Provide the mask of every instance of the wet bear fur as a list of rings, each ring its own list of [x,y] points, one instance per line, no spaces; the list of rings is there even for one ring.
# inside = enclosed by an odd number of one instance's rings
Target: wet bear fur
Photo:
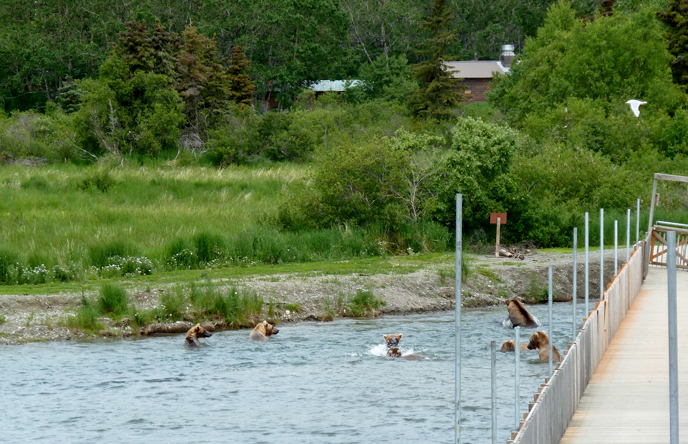
[[[391,334],[389,335],[383,335],[385,341],[386,347],[390,348],[398,346],[399,342],[404,334]]]
[[[501,347],[500,352],[514,352],[515,348],[515,341],[513,340],[508,340],[503,343]],[[528,350],[528,344],[524,343],[520,343],[519,345],[522,352]]]
[[[544,331],[536,331],[530,336],[530,340],[527,348],[531,350],[539,350],[539,359],[545,361],[549,361],[549,339],[547,335]],[[552,350],[553,354],[552,359],[554,361],[561,361],[561,357],[556,346],[552,345]]]
[[[520,297],[517,297],[510,300],[505,301],[508,311],[508,315],[513,327],[522,327],[533,328],[538,327],[538,324],[525,307]]]
[[[422,356],[417,354],[411,354],[403,356],[399,348],[395,347],[391,348],[387,351],[387,356],[391,357],[400,358],[407,360],[419,360],[424,359],[426,358]]]
[[[257,324],[250,334],[249,339],[256,341],[267,341],[269,336],[277,334],[279,331],[274,325],[265,320],[258,324]]]
[[[185,346],[190,348],[199,347],[201,344],[198,338],[201,337],[207,338],[213,335],[199,324],[196,324],[195,326],[188,330],[185,340]]]

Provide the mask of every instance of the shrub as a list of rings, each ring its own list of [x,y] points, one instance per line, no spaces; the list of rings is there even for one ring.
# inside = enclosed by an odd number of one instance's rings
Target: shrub
[[[109,243],[91,246],[89,249],[89,256],[91,265],[101,268],[111,265],[111,258],[116,257],[120,257],[137,256],[135,247],[131,244],[121,241],[114,241]]]
[[[98,302],[98,309],[104,314],[121,315],[127,312],[129,305],[129,300],[126,291],[121,286],[114,284],[104,284],[101,288],[101,293]]]
[[[350,298],[348,308],[353,317],[363,317],[373,313],[381,307],[386,305],[386,301],[376,298],[370,290],[366,290],[358,289],[353,297]]]
[[[81,306],[74,316],[67,318],[67,324],[69,327],[92,331],[97,330],[102,328],[102,324],[98,323],[98,318],[101,314],[97,307],[89,302],[85,297],[82,297],[81,302]]]

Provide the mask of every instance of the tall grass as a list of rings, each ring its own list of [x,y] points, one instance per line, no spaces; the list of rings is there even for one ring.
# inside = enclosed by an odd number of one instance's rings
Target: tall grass
[[[233,167],[221,170],[198,167],[174,168],[164,163],[151,163],[144,167],[77,166],[61,164],[31,168],[8,166],[0,170],[0,284],[36,283],[100,277],[135,276],[170,270],[234,265],[245,266],[257,263],[276,264],[376,256],[390,252],[444,251],[452,243],[446,228],[431,223],[418,227],[409,226],[392,235],[380,227],[356,228],[341,227],[299,232],[280,231],[269,222],[292,184],[306,178],[308,166],[296,165]]]
[[[125,290],[117,284],[107,284],[102,286],[99,296],[94,301],[82,296],[81,306],[74,315],[67,319],[67,326],[88,331],[96,331],[104,327],[98,318],[107,317],[117,320],[126,317],[132,325],[140,327],[156,322],[174,322],[180,320],[195,322],[210,320],[223,322],[230,328],[252,327],[260,318],[264,308],[263,298],[252,292],[245,292],[233,287],[225,288],[216,283],[206,282],[201,284],[193,283],[187,286],[177,286],[173,291],[163,295],[158,306],[151,309],[139,309],[131,303]]]

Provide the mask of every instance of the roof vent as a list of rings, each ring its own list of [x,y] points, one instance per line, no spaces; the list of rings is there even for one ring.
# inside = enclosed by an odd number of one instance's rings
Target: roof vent
[[[501,47],[500,62],[504,68],[510,68],[512,60],[515,56],[514,49],[514,45],[506,44],[508,45],[502,45]]]

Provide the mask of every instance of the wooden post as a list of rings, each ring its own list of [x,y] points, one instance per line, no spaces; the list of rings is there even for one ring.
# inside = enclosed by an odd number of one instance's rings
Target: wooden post
[[[507,223],[507,213],[490,213],[490,224],[497,224],[496,233],[496,238],[495,257],[499,257],[500,247],[500,237],[501,225]]]
[[[499,253],[500,235],[501,219],[499,216],[497,219],[496,238],[496,242],[495,257],[499,257]]]

